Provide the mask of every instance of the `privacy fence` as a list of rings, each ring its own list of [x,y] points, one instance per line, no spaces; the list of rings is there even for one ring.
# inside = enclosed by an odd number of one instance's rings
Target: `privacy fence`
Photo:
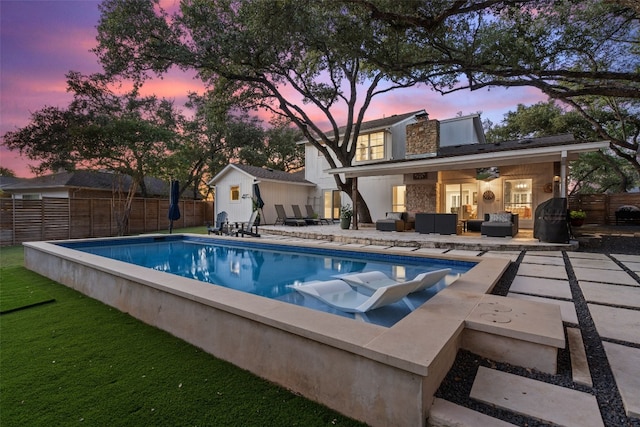
[[[39,200],[0,199],[0,246],[13,245],[30,241],[99,237],[109,237],[118,235],[121,221],[121,213],[124,208],[124,201],[108,198],[76,199],[54,198],[44,198]],[[169,199],[155,199],[137,198],[132,201],[129,218],[124,228],[124,234],[135,234],[165,230],[169,227],[168,211],[169,207]],[[213,220],[213,202],[206,201],[182,200],[179,202],[181,218],[174,222],[174,228],[200,226]]]
[[[620,206],[631,205],[640,207],[640,193],[617,193],[615,194],[602,194],[576,195],[569,198],[569,209],[574,210],[582,210],[586,212],[587,216],[586,222],[592,224],[615,224],[615,212]]]

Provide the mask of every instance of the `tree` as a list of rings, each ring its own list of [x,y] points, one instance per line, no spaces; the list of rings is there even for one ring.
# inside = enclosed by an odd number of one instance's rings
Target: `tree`
[[[416,50],[405,62],[377,62],[382,69],[391,70],[400,75],[416,76],[426,81],[443,94],[464,90],[477,90],[495,87],[535,87],[550,97],[572,108],[586,119],[600,139],[611,140],[610,148],[640,173],[639,143],[640,127],[640,37],[637,2],[619,2],[596,0],[575,1],[565,0],[451,2],[452,8],[465,13],[453,14],[441,13],[429,2],[394,2],[383,0],[347,0],[368,8],[375,23],[390,23],[407,31],[415,39]],[[433,66],[450,66],[456,73],[433,73]],[[422,54],[425,45],[440,50],[442,55]],[[441,34],[431,30],[440,22],[444,22],[448,30]]]
[[[46,107],[32,115],[31,122],[21,129],[3,135],[4,144],[11,149],[16,149],[31,159],[42,161],[36,171],[41,172],[48,170],[73,170],[79,167],[106,169],[132,178],[126,195],[122,195],[123,187],[119,188],[116,195],[120,201],[117,212],[119,233],[125,234],[133,198],[139,187],[144,198],[147,194],[144,177],[155,176],[162,170],[163,160],[167,158],[175,137],[176,113],[171,102],[153,97],[139,97],[136,88],[122,96],[115,93],[110,89],[106,80],[100,75],[84,76],[74,71],[67,74],[69,91],[75,93],[69,108]]]
[[[357,138],[367,109],[375,96],[400,88],[411,87],[417,83],[417,79],[379,70],[368,57],[375,57],[378,62],[390,62],[403,54],[410,41],[403,30],[397,31],[390,25],[372,29],[368,9],[355,4],[347,8],[340,2],[303,0],[266,1],[224,0],[206,1],[188,0],[181,3],[180,11],[171,15],[150,1],[108,0],[101,4],[101,17],[98,27],[98,46],[95,51],[108,74],[130,77],[142,82],[151,72],[161,75],[173,66],[197,70],[199,77],[214,90],[234,94],[246,108],[262,108],[289,119],[312,145],[324,154],[331,167],[350,165],[355,155]],[[361,221],[370,223],[371,217],[365,201],[357,193],[356,202]],[[351,196],[353,179],[335,175],[336,186]],[[339,122],[345,123],[344,132],[339,132]]]
[[[15,172],[12,170],[8,168],[0,166],[0,176],[5,177],[15,177]]]
[[[531,106],[518,105],[517,110],[507,113],[501,125],[490,126],[486,131],[487,142],[495,142],[568,133],[573,134],[577,139],[586,140],[597,139],[598,135],[587,120],[580,113],[570,110],[566,112],[553,101],[539,103]],[[583,193],[624,192],[632,188],[640,183],[640,176],[627,161],[617,156],[612,151],[581,154],[579,160],[572,164],[570,170],[570,178],[573,183],[571,193]]]

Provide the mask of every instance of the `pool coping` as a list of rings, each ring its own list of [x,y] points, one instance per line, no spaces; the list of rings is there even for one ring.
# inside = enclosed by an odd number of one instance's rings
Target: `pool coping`
[[[371,425],[387,425],[400,422],[407,425],[424,425],[435,391],[453,363],[457,350],[462,347],[467,320],[495,285],[511,262],[500,258],[478,258],[458,255],[409,253],[405,256],[477,262],[473,268],[392,327],[387,328],[233,290],[66,248],[50,242],[25,242],[25,265],[31,269],[175,335],[213,354],[265,378]],[[319,388],[313,381],[320,383],[347,381],[345,396]],[[233,325],[252,338],[248,344],[239,337],[227,337],[218,322]],[[242,345],[244,351],[271,352],[283,360],[263,360],[227,347]],[[384,253],[378,249],[348,247],[349,252]],[[202,331],[188,322],[207,323],[216,331]],[[292,247],[302,246],[300,242],[284,242],[275,240],[268,243]],[[278,367],[296,365],[292,371],[297,375],[285,375]],[[360,378],[354,373],[364,365],[370,378]],[[309,343],[317,354],[310,354],[299,346],[301,342]],[[370,389],[372,380],[377,385],[388,383],[390,390]],[[321,367],[329,359],[333,360],[331,373]],[[186,312],[189,319],[184,325],[175,325]],[[228,240],[238,242],[237,238],[217,236],[211,240]],[[306,247],[318,247],[322,242],[304,242]],[[255,331],[272,337],[272,343]],[[304,358],[316,362],[306,367]],[[144,307],[149,300],[152,307]],[[375,409],[370,406],[377,401]]]

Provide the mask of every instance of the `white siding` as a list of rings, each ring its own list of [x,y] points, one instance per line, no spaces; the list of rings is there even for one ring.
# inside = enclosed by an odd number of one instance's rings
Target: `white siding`
[[[402,174],[393,176],[369,177],[363,177],[358,179],[358,187],[370,210],[372,222],[384,218],[386,213],[392,210],[392,191],[394,186],[404,185]]]
[[[232,170],[219,180],[216,184],[215,201],[216,215],[222,211],[226,211],[230,222],[241,221],[247,221],[251,215],[252,209],[253,183],[253,177],[238,171]],[[231,187],[236,185],[240,185],[240,199],[237,201],[231,201],[230,193]],[[247,194],[249,197],[243,199],[242,195]]]

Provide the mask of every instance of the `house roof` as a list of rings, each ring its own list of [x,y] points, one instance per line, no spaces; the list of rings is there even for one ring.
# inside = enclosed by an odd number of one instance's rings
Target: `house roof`
[[[22,178],[7,176],[0,176],[0,189],[5,188],[5,187],[15,185],[28,179],[26,178]]]
[[[234,170],[239,171],[257,180],[280,182],[302,185],[316,185],[306,180],[304,170],[292,173],[261,167],[239,164],[232,164],[230,163],[221,171],[209,181],[208,185],[212,186],[224,176]]]
[[[77,188],[110,191],[121,186],[118,180],[122,179],[122,189],[126,191],[131,184],[132,180],[130,176],[101,171],[80,170],[71,172],[62,172],[46,175],[24,180],[14,184],[3,187],[3,190],[11,192],[24,192],[28,191],[62,189]],[[153,196],[167,196],[169,193],[169,183],[163,180],[151,177],[145,177],[145,183],[148,195]]]
[[[559,161],[564,157],[568,160],[574,160],[579,153],[599,150],[609,146],[609,141],[590,142],[578,141],[574,139],[573,135],[558,135],[547,137],[526,139],[496,143],[475,144],[459,145],[439,148],[437,153],[428,157],[420,158],[401,159],[348,167],[341,167],[328,170],[329,174],[343,173],[348,177],[392,175],[408,173],[464,169],[521,164],[541,163]]]
[[[387,117],[361,122],[360,134],[368,133],[386,129],[392,126],[421,114],[426,114],[425,109],[401,114],[395,114]],[[324,132],[328,138],[332,138],[335,132],[328,130]],[[343,135],[347,125],[338,128],[339,135]],[[309,141],[304,140],[297,142],[301,144],[307,143]]]

